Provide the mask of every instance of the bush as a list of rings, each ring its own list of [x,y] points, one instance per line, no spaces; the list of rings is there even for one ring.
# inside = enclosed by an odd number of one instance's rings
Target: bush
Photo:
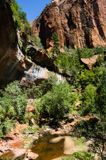
[[[79,77],[79,82],[83,89],[84,88],[85,88],[86,85],[92,84],[96,84],[96,75],[94,71],[92,70],[83,69],[80,74]]]
[[[23,33],[24,31],[27,32],[25,31],[30,32],[30,26],[28,22],[26,17],[26,13],[22,11],[22,10],[18,4],[17,4],[16,0],[11,0],[11,9],[13,13],[13,17],[15,24],[16,28],[17,28],[21,30]]]
[[[61,159],[63,160],[94,160],[94,157],[91,153],[83,151],[82,152],[80,151],[81,152],[76,152],[71,155],[71,156],[64,158]]]
[[[56,79],[52,77],[47,80],[43,81],[42,83],[37,86],[35,85],[30,86],[32,87],[28,87],[26,88],[22,87],[18,81],[13,82],[8,85],[7,86],[5,89],[0,91],[1,96],[0,99],[0,126],[1,124],[0,131],[0,136],[3,136],[3,134],[6,134],[16,122],[17,121],[21,123],[27,123],[31,125],[32,123],[32,118],[34,121],[38,121],[38,116],[37,112],[26,112],[26,108],[28,100],[29,99],[36,99],[40,98],[46,94],[47,94],[48,91],[52,90],[52,88],[56,82]],[[8,123],[10,125],[5,125]]]
[[[13,124],[17,121],[22,122],[20,123],[25,122],[25,113],[27,102],[27,97],[25,93],[24,94],[19,84],[20,83],[16,81],[14,82],[9,84],[5,89],[6,90],[1,91],[2,96],[0,98],[0,121],[1,129],[0,127],[1,131],[0,132],[4,134],[6,134],[11,128]]]
[[[71,50],[71,52],[63,53],[59,55],[55,61],[56,66],[63,71],[61,72],[64,73],[70,76],[71,82],[72,83],[78,80],[78,76],[80,72],[82,67],[80,63],[79,57],[76,51],[77,50]]]
[[[87,85],[82,96],[83,96],[83,100],[82,98],[83,103],[82,108],[82,112],[84,115],[90,113],[94,113],[96,110],[96,87],[94,85],[90,84],[88,85]]]
[[[24,120],[25,111],[26,109],[27,99],[27,95],[24,93],[23,93],[21,88],[19,84],[19,82],[12,82],[14,83],[10,83],[2,93],[2,97],[0,99],[0,105],[4,110],[5,108],[5,112],[4,116],[7,117],[16,119],[20,121],[20,122]]]
[[[39,48],[43,48],[41,41],[39,36],[32,36],[31,38],[35,45]]]
[[[38,104],[36,104],[38,112],[39,112],[40,118],[45,117],[45,118],[49,118],[49,120],[52,119],[53,121],[57,121],[57,122],[61,119],[63,119],[64,115],[68,113],[74,109],[74,107],[73,107],[75,102],[78,97],[72,92],[72,87],[71,87],[66,83],[62,83],[58,84],[55,84],[52,89],[52,90],[48,92],[36,102]]]
[[[56,84],[57,80],[55,76],[54,78],[53,76],[49,78],[48,79],[43,81],[38,85],[37,86],[35,85],[30,86],[32,87],[27,87],[27,89],[25,91],[27,95],[28,98],[31,98],[36,99],[41,97],[45,94],[52,89],[52,87]]]
[[[97,54],[104,54],[106,52],[106,48],[98,46],[99,47],[94,48],[94,52]]]
[[[98,93],[97,96],[97,113],[99,113],[101,119],[102,119],[106,120],[106,71],[104,71],[101,77],[100,81],[100,85],[99,85],[97,93]]]
[[[80,56],[80,58],[89,58],[93,56],[94,54],[94,49],[90,48],[81,48],[83,49],[78,49],[77,51]]]
[[[55,31],[52,36],[52,38],[54,45],[53,50],[52,48],[53,57],[58,57],[56,56],[60,53],[59,44],[59,42],[58,35]]]

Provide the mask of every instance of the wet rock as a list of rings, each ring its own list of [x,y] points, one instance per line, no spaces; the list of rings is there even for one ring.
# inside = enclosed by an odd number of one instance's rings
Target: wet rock
[[[36,46],[30,45],[29,45],[27,49],[27,55],[31,57],[32,61],[38,65],[39,65],[44,68],[46,67],[47,69],[51,71],[58,72],[58,68],[55,66],[53,58],[50,58],[46,51],[47,50],[42,49],[38,49]]]
[[[24,71],[29,69],[31,64],[28,61],[23,54],[18,45],[18,40],[17,33],[13,19],[12,13],[10,5],[10,1],[8,0],[1,0],[0,3],[0,87],[3,87],[8,83],[15,80],[20,80],[24,75]]]
[[[66,136],[65,138],[64,145],[64,154],[69,154],[73,153],[75,148],[75,144],[71,137]]]
[[[57,83],[62,82],[64,82],[66,79],[61,75],[57,73],[50,71],[46,68],[44,68],[40,66],[33,63],[31,67],[26,71],[25,72],[24,71],[25,75],[21,80],[21,85],[26,86],[26,87],[31,85],[34,84],[38,85],[39,84],[43,81],[49,79],[50,77],[54,77],[54,75],[57,79]]]
[[[14,156],[14,158],[12,159],[16,160],[20,160],[25,158],[26,150],[27,149],[15,149],[13,150]]]
[[[24,147],[24,143],[23,140],[16,137],[17,138],[13,138],[15,139],[13,140],[8,141],[8,145],[12,148],[23,148]]]
[[[50,139],[49,143],[57,143],[64,139],[64,137],[60,136],[55,138]]]
[[[39,155],[33,152],[29,149],[27,150],[29,151],[27,151],[25,160],[35,160],[38,156]]]

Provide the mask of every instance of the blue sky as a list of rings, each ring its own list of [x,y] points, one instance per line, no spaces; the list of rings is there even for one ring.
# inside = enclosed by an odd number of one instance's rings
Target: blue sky
[[[22,9],[22,10],[26,12],[28,21],[31,21],[37,18],[45,7],[47,3],[48,4],[51,0],[16,0]]]

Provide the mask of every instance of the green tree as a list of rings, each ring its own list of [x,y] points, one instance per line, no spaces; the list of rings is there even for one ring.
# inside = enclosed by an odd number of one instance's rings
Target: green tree
[[[58,57],[56,56],[60,53],[59,44],[59,40],[58,35],[55,31],[52,36],[52,39],[54,43],[54,46],[52,50],[53,54],[54,57]]]
[[[86,86],[84,92],[82,96],[83,98],[82,99],[83,103],[82,108],[82,112],[83,114],[94,113],[96,110],[95,106],[96,108],[96,87],[94,85],[90,84]]]
[[[75,109],[76,111],[76,102],[79,101],[80,97],[80,95],[73,91],[72,87],[68,84],[66,82],[62,83],[53,85],[52,89],[49,91],[43,96],[39,99],[38,99],[36,103],[37,109],[39,113],[40,118],[48,118],[48,120],[52,120],[52,122],[59,122],[59,120],[63,119],[66,114],[71,112],[72,113]]]

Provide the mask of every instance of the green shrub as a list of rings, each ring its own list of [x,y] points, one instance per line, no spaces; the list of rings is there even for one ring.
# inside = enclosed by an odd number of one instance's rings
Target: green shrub
[[[101,65],[96,67],[93,69],[93,70],[95,74],[95,83],[98,88],[102,83],[101,80],[106,69],[105,66]]]
[[[58,35],[55,31],[52,36],[52,41],[53,39],[54,46],[51,52],[52,52],[54,57],[58,57],[56,56],[59,55],[60,51],[59,46],[59,42]]]
[[[27,97],[25,93],[23,93],[21,88],[18,82],[12,82],[14,83],[10,83],[5,89],[2,93],[3,94],[1,98],[0,96],[0,105],[4,110],[5,114],[3,115],[6,117],[13,118],[19,120],[20,122],[24,120],[25,111],[27,102]]]
[[[81,48],[83,49],[78,49],[77,51],[81,59],[82,58],[89,58],[93,56],[94,54],[94,49],[90,48]]]
[[[36,99],[41,97],[45,94],[52,89],[52,87],[56,84],[57,80],[55,76],[53,76],[49,78],[48,79],[43,81],[38,85],[37,86],[35,85],[30,86],[32,87],[27,87],[27,89],[25,89],[25,93],[26,93],[28,98],[31,98]]]
[[[106,50],[106,48],[98,46],[99,47],[94,48],[94,52],[97,54],[104,54]]]
[[[60,54],[55,61],[56,66],[61,70],[62,70],[62,73],[64,73],[70,76],[71,82],[72,83],[78,80],[78,76],[80,72],[82,67],[80,63],[79,57],[76,51],[77,50],[71,50],[70,54],[69,52]]]
[[[41,41],[39,36],[31,36],[31,39],[38,48],[43,48]]]
[[[94,113],[96,110],[95,106],[96,108],[96,87],[94,85],[90,84],[86,86],[84,92],[82,96],[83,97],[82,100],[83,101],[82,108],[82,112],[84,115],[90,113]]]
[[[27,33],[30,32],[30,26],[28,22],[26,17],[26,13],[22,11],[22,10],[16,1],[17,0],[11,0],[11,8],[13,13],[13,17],[15,24],[16,28],[20,29],[23,33],[25,31],[26,32],[27,30]]]
[[[95,84],[96,82],[96,75],[94,71],[92,70],[83,69],[80,74],[79,77],[79,82],[83,89],[84,88],[86,87],[84,86],[91,84]]]
[[[101,118],[101,119],[105,119],[106,121],[106,71],[104,71],[101,77],[100,82],[100,86],[98,87],[97,94],[97,113],[99,113],[99,114]]]
[[[63,160],[94,160],[94,157],[91,153],[83,151],[82,152],[80,151],[81,152],[76,152],[71,155],[71,156],[64,158],[61,159]]]
[[[1,138],[6,134],[11,131],[11,130],[15,125],[15,121],[12,120],[8,118],[4,118],[6,119],[0,124],[0,138]]]
[[[0,132],[4,134],[5,134],[11,129],[13,124],[17,121],[22,122],[20,123],[25,122],[25,113],[27,101],[27,97],[25,93],[23,93],[21,88],[19,84],[19,82],[12,82],[14,83],[10,83],[5,89],[6,90],[1,91],[2,95],[0,98],[0,126],[1,124]]]
[[[75,102],[78,97],[73,93],[72,88],[73,87],[71,87],[66,83],[61,83],[59,84],[55,84],[53,87],[51,91],[47,92],[48,93],[44,95],[44,96],[37,100],[36,104],[38,112],[39,112],[40,116],[40,118],[43,117],[50,118],[48,119],[53,119],[53,121],[59,121],[59,119],[62,119],[65,115],[66,114],[73,110],[74,109],[73,105],[74,107]]]

